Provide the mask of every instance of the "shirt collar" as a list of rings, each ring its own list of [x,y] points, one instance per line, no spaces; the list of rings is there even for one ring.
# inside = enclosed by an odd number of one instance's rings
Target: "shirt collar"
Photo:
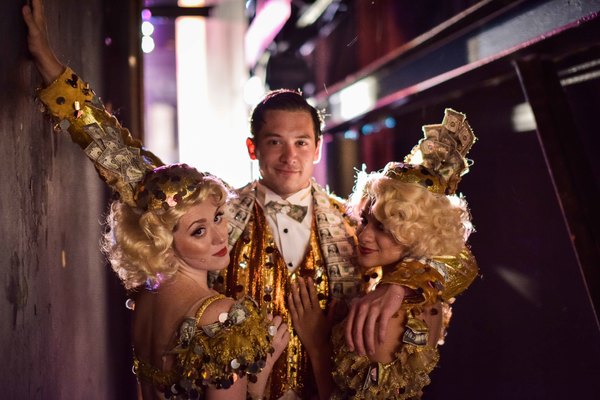
[[[306,188],[302,189],[290,196],[285,200],[280,196],[264,185],[258,182],[257,187],[258,194],[257,199],[260,205],[268,204],[271,201],[283,203],[289,203],[302,206],[309,206],[311,201],[312,185],[309,184]]]

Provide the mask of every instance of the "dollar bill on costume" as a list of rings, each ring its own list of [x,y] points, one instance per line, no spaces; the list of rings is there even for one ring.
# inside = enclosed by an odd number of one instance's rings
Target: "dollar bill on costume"
[[[353,255],[353,248],[351,244],[343,241],[336,241],[327,244],[326,248],[327,254],[328,259],[332,262],[338,262],[346,260],[348,257]],[[338,276],[342,273],[334,271],[334,276]]]
[[[443,127],[441,124],[433,124],[431,125],[424,125],[422,128],[426,138],[437,140],[439,139],[440,133]]]
[[[109,151],[115,153],[122,149],[122,145],[115,141],[105,138],[102,141],[102,142],[106,149],[111,150]]]
[[[431,139],[425,139],[420,143],[419,148],[423,155],[423,164],[429,168],[436,169],[440,167],[446,159],[448,155],[451,150],[451,146],[445,143]]]
[[[466,154],[467,152],[473,144],[475,140],[475,136],[473,131],[467,122],[463,124],[463,125],[457,133],[457,136],[456,136],[458,144],[458,149],[461,154]]]
[[[123,140],[121,135],[119,131],[108,125],[105,129],[107,136],[111,138],[114,141],[121,144],[123,143]]]
[[[96,142],[101,143],[101,142],[105,135],[104,132],[98,123],[91,123],[93,124],[85,125],[83,128],[84,132],[87,133],[92,140]]]
[[[438,141],[445,144],[451,148],[456,148],[457,146],[457,142],[447,130],[442,130],[439,136]]]
[[[144,175],[144,171],[132,165],[122,165],[121,168],[121,172],[124,179],[127,183],[138,182],[142,179]]]
[[[100,157],[103,151],[103,150],[96,142],[92,141],[84,150],[85,154],[92,160],[95,161]]]
[[[142,179],[145,172],[142,161],[137,153],[130,147],[118,149],[113,155],[115,163],[119,165],[122,176],[127,183],[136,182]]]
[[[338,277],[345,278],[351,277],[354,278],[354,274],[355,270],[350,266],[346,263],[342,262],[346,258],[342,257],[336,259],[336,257],[332,257],[332,263],[327,266],[328,276],[334,278]]]
[[[114,152],[113,154],[115,162],[119,165],[122,166],[122,165],[131,164],[133,160],[133,154],[126,148],[117,148]]]
[[[97,163],[106,169],[115,172],[120,172],[120,165],[116,161],[114,156],[114,152],[107,147],[98,158]]]
[[[451,132],[456,133],[461,127],[466,117],[465,115],[454,110],[450,109],[446,109],[444,118],[442,124],[445,128]]]
[[[446,158],[445,162],[442,164],[438,170],[438,173],[443,177],[446,182],[449,182],[451,177],[453,176],[456,171],[462,169],[464,166],[464,162],[462,156],[455,150],[453,150],[450,155]],[[459,179],[459,176],[455,177]]]

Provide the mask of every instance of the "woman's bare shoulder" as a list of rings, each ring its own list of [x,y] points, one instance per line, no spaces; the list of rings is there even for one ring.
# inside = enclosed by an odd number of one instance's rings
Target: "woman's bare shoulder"
[[[219,321],[219,316],[224,313],[228,313],[233,305],[236,303],[234,299],[227,297],[210,296],[207,298],[201,299],[191,307],[189,315],[195,315],[199,325],[207,325]],[[206,300],[210,301],[211,303],[205,306]],[[207,307],[203,310],[200,310],[203,306]],[[198,315],[200,311],[202,315]]]

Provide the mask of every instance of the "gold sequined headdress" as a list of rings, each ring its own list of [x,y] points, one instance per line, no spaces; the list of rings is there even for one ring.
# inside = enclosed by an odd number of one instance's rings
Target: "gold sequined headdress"
[[[455,193],[461,177],[468,172],[470,163],[466,156],[476,139],[473,132],[466,119],[466,115],[451,109],[447,108],[442,124],[430,125],[423,126],[424,137],[413,149],[409,155],[405,157],[404,163],[394,162],[388,163],[384,170],[384,175],[403,182],[420,184],[433,193],[449,195]]]
[[[170,207],[176,206],[189,198],[203,182],[208,177],[212,177],[212,175],[200,172],[186,164],[173,164],[159,167],[147,173],[142,181],[138,184],[136,192],[134,196],[136,207],[143,211],[154,211],[162,209],[166,210]]]

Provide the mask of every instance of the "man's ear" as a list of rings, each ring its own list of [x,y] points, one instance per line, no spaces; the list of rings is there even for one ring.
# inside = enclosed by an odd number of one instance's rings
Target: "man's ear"
[[[248,137],[246,140],[246,144],[249,156],[251,160],[255,160],[257,159],[255,142],[254,141],[253,139]]]
[[[316,147],[314,156],[313,160],[313,164],[316,164],[320,162],[322,154],[323,138],[322,140],[322,136],[316,144]]]

